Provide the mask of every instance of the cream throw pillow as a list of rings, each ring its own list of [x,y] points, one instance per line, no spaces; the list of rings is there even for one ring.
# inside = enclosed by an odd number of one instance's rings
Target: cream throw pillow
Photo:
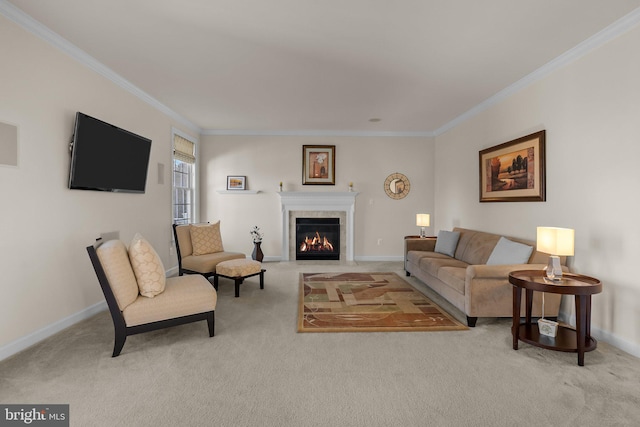
[[[205,224],[191,225],[190,229],[193,251],[193,255],[202,255],[224,251],[220,231],[220,221],[213,224]]]
[[[165,270],[161,260],[154,248],[138,233],[136,233],[129,247],[129,257],[137,282],[139,290],[141,295],[151,298],[163,292],[165,288],[166,282]]]

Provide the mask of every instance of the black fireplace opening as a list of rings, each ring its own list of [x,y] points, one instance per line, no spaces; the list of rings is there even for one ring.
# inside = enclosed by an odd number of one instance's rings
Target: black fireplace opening
[[[296,260],[340,260],[340,218],[296,218]]]

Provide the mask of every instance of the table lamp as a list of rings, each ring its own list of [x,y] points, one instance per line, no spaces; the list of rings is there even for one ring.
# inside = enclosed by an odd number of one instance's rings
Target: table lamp
[[[416,214],[416,225],[420,227],[421,227],[420,236],[422,238],[426,237],[426,227],[430,226],[430,215],[428,214]]]
[[[546,275],[548,279],[558,281],[562,279],[562,271],[559,256],[574,256],[574,237],[575,231],[572,229],[553,227],[537,227],[537,249],[538,251],[550,254],[548,266],[546,268]]]

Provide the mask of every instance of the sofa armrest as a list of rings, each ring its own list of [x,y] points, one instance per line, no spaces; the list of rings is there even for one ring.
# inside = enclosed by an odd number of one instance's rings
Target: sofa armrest
[[[471,317],[512,317],[513,287],[509,282],[508,277],[510,272],[520,270],[542,270],[547,264],[512,264],[510,265],[471,265],[467,267],[465,281],[465,313]],[[545,311],[547,316],[557,316],[560,303],[561,295],[557,294],[550,294],[546,300]],[[540,293],[534,293],[534,315],[539,312],[540,302]],[[565,270],[566,266],[563,266],[563,270],[568,272],[568,268]]]
[[[433,252],[435,248],[436,241],[436,237],[429,237],[425,238],[411,238],[405,239],[405,255],[410,251],[429,251]]]

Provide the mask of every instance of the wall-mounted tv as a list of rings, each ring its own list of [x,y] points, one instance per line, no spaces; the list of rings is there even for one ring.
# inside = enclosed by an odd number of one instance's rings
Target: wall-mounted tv
[[[151,144],[151,140],[135,134],[77,111],[71,149],[72,150],[69,179],[69,189],[77,189],[116,192],[144,193],[145,189]]]

